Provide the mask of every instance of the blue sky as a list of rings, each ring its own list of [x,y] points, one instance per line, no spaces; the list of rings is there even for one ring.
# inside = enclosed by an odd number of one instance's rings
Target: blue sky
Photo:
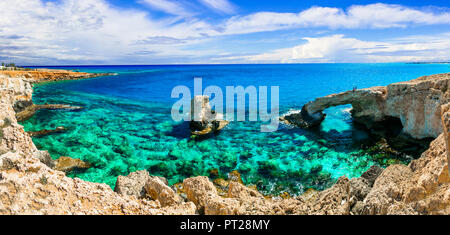
[[[313,63],[372,62],[450,61],[450,7],[448,1],[395,1],[295,0],[243,0],[98,0],[1,0],[0,5],[0,60],[32,65],[107,64],[191,64],[222,63]]]

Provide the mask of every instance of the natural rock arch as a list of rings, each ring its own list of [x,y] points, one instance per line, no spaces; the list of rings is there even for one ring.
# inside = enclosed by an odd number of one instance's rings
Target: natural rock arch
[[[324,110],[330,107],[347,104],[353,105],[352,115],[354,120],[365,125],[370,128],[377,123],[385,121],[391,118],[398,118],[401,122],[404,133],[418,139],[432,137],[436,138],[443,130],[441,120],[441,105],[448,103],[450,91],[447,90],[450,84],[450,73],[422,77],[406,82],[395,83],[384,87],[376,87],[354,90],[318,98],[315,100],[304,105],[300,112],[292,113],[288,114],[281,118],[285,122],[304,128],[308,128],[320,125],[325,117]]]

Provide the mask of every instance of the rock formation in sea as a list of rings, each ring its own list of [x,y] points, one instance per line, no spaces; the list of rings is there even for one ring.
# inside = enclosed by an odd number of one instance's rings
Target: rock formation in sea
[[[50,130],[45,129],[43,130],[32,132],[31,131],[27,133],[32,137],[40,137],[45,136],[56,133],[62,133],[67,131],[67,129],[65,127],[61,126],[54,129]]]
[[[212,109],[210,105],[208,96],[195,96],[191,102],[191,120],[190,124],[191,134],[194,136],[202,136],[219,131],[226,127],[230,123],[223,119],[223,114],[217,113]]]
[[[348,104],[352,105],[352,116],[355,122],[361,123],[370,129],[377,125],[383,125],[387,122],[391,122],[397,120],[401,123],[403,133],[417,139],[421,139],[430,137],[435,138],[439,136],[443,131],[443,126],[441,122],[441,106],[449,102],[450,92],[448,89],[450,85],[450,74],[448,73],[421,77],[410,81],[391,84],[385,87],[375,87],[364,89],[358,89],[341,93],[318,98],[315,100],[304,105],[300,112],[295,112],[282,117],[282,121],[304,128],[319,126],[325,117],[323,111],[329,107]]]
[[[266,197],[253,188],[244,185],[237,172],[232,172],[227,180],[223,179],[211,182],[209,178],[202,176],[185,179],[182,183],[170,187],[164,178],[150,175],[146,170],[119,177],[115,191],[105,184],[93,183],[67,177],[65,173],[55,169],[57,165],[47,152],[36,149],[30,136],[17,121],[15,108],[19,102],[25,107],[33,105],[31,84],[23,77],[0,76],[0,214],[208,214],[215,215],[222,214],[239,215],[264,214],[450,214],[450,181],[448,163],[450,140],[450,105],[445,104],[444,88],[429,84],[447,84],[450,79],[448,75],[427,76],[425,84],[421,82],[424,78],[405,83],[404,88],[393,89],[397,91],[396,98],[388,102],[397,103],[398,118],[405,118],[409,124],[418,128],[418,132],[408,132],[419,137],[433,134],[440,124],[441,131],[421,158],[413,161],[408,165],[392,165],[384,169],[374,166],[358,178],[349,179],[342,175],[332,187],[323,191],[307,190],[305,194],[295,197]],[[433,108],[438,102],[444,104],[437,108],[439,112],[439,125],[435,123]],[[371,110],[367,113],[380,113],[380,117],[388,113],[387,108],[381,105],[382,111]],[[425,105],[414,109],[406,103],[401,106],[401,101]],[[411,94],[413,88],[420,91],[414,98]],[[415,111],[408,117],[402,110]],[[352,104],[363,104],[357,102],[356,98],[352,98]],[[367,105],[374,109],[369,98]],[[422,116],[423,122],[417,121]],[[426,100],[420,101],[419,96]],[[377,100],[377,104],[384,103]]]

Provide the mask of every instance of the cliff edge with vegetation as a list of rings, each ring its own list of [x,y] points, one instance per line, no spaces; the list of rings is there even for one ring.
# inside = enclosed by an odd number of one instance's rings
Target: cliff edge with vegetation
[[[441,126],[440,133],[420,159],[412,161],[409,165],[392,165],[384,169],[373,167],[359,178],[349,179],[343,175],[332,188],[320,192],[311,190],[298,197],[268,197],[261,194],[253,188],[243,185],[237,172],[230,173],[228,179],[217,179],[212,182],[206,177],[201,176],[187,179],[173,186],[169,186],[164,178],[152,176],[146,171],[134,172],[127,176],[118,176],[115,191],[105,184],[93,183],[67,177],[58,167],[65,162],[83,164],[65,157],[53,161],[48,153],[37,149],[30,136],[17,121],[17,115],[33,105],[32,98],[32,82],[48,81],[46,76],[18,74],[0,74],[0,214],[450,214],[450,181],[448,165],[448,149],[450,145],[450,105],[441,105],[439,114]],[[408,89],[399,89],[397,96],[407,95]],[[71,75],[63,75],[64,79],[71,79]],[[436,115],[433,111],[425,115]],[[79,74],[72,74],[76,80]],[[412,101],[405,98],[404,102]],[[446,81],[450,80],[447,75]]]

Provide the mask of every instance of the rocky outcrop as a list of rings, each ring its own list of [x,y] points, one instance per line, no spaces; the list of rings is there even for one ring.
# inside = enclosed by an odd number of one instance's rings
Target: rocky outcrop
[[[59,81],[68,80],[75,80],[91,78],[103,76],[111,76],[118,75],[115,73],[92,73],[76,72],[67,70],[41,69],[37,69],[37,71],[0,71],[0,75],[7,77],[14,78],[20,77],[26,80],[34,83],[37,82]]]
[[[394,119],[398,119],[401,123],[403,133],[418,139],[430,137],[437,138],[443,131],[443,127],[441,121],[441,106],[449,102],[450,89],[448,90],[450,83],[450,73],[422,77],[406,82],[395,83],[384,87],[376,87],[365,89],[354,90],[322,97],[315,100],[304,105],[301,111],[288,114],[282,117],[282,121],[304,128],[313,127],[319,125],[325,117],[324,110],[330,107],[347,104],[351,104],[353,108],[351,112],[355,122],[359,122],[370,128],[380,123]]]
[[[361,205],[361,214],[450,214],[450,182],[446,152],[447,152],[444,135],[440,135],[436,140],[432,142],[429,149],[424,153],[420,159],[414,160],[408,166],[400,165],[392,165],[385,169],[375,182],[373,187]]]
[[[122,195],[130,196],[134,196],[137,198],[143,198],[147,195],[146,194],[145,186],[150,177],[149,173],[145,170],[141,170],[143,171],[132,172],[127,176],[118,176],[116,183],[116,185],[114,191]]]
[[[191,121],[190,123],[191,135],[196,136],[202,136],[219,131],[226,127],[230,123],[223,119],[223,114],[214,112],[211,107],[209,103],[209,96],[195,96],[191,102]]]
[[[0,214],[195,214],[196,209],[193,203],[181,203],[171,206],[163,206],[157,201],[145,199],[138,199],[113,192],[109,186],[66,177],[64,172],[53,169],[55,163],[47,152],[39,151],[33,143],[30,137],[17,122],[15,115],[14,105],[21,96],[16,95],[25,93],[31,85],[15,81],[7,86],[2,86],[0,92]],[[10,78],[0,77],[0,84],[8,84]]]
[[[66,105],[67,104],[44,104],[38,105],[33,103],[32,98],[32,94],[33,90],[31,81],[38,82],[47,81],[38,76],[36,77],[26,78],[26,72],[22,71],[0,71],[0,90],[3,95],[2,100],[5,102],[9,102],[14,110],[17,121],[25,121],[32,117],[37,111],[42,109],[59,110],[66,110],[73,111],[82,109],[82,107]],[[81,79],[82,76],[77,74],[67,73],[65,79],[69,79],[72,75]],[[52,72],[45,72],[50,75],[51,77]],[[55,79],[59,79],[59,76],[55,75]]]
[[[145,187],[146,192],[149,197],[154,200],[158,200],[162,206],[170,206],[178,204],[182,202],[183,201],[181,197],[180,196],[176,194],[176,192],[163,182],[160,177],[152,176],[147,180]]]

